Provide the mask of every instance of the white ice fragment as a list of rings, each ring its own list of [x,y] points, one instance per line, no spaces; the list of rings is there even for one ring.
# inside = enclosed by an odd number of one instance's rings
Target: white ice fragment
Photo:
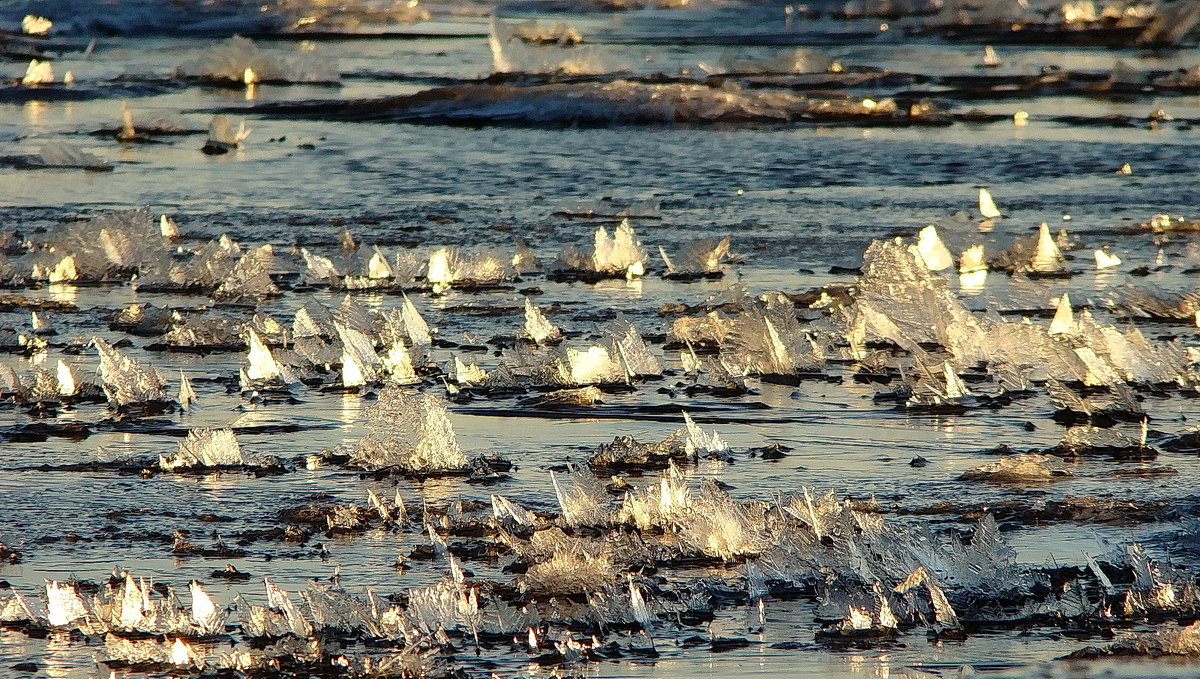
[[[173,455],[160,455],[160,467],[166,471],[204,467],[231,466],[246,465],[247,461],[234,432],[229,429],[216,430],[206,429],[194,429],[189,432],[185,440],[179,442],[178,452]]]
[[[297,380],[290,370],[278,362],[270,349],[252,327],[246,327],[248,348],[246,375],[251,381],[266,381],[278,379],[287,385]]]
[[[224,619],[210,596],[196,580],[189,582],[189,590],[192,598],[191,619],[205,635],[217,634],[224,631]]]
[[[178,666],[189,666],[193,664],[191,647],[181,637],[176,637],[171,647],[170,654],[170,663]]]
[[[52,65],[49,61],[31,60],[23,77],[21,83],[26,86],[33,86],[47,84],[51,84],[55,81]]]
[[[978,208],[981,215],[987,219],[1001,218],[1002,214],[996,205],[989,191],[985,188],[980,188],[978,196]]]
[[[317,281],[331,281],[340,278],[342,274],[329,258],[312,253],[306,248],[301,248],[301,253],[306,265],[306,276],[312,280]]]
[[[1073,311],[1068,293],[1063,293],[1059,300],[1055,314],[1052,320],[1048,331],[1050,335],[1060,335],[1071,334],[1076,328]]]
[[[178,239],[180,235],[179,229],[175,219],[163,213],[160,217],[160,234],[165,239],[171,240]]]
[[[94,170],[108,170],[112,168],[108,162],[96,155],[64,142],[48,142],[39,148],[36,161],[42,166],[49,168],[70,168]]]
[[[197,396],[186,374],[181,369],[180,374],[180,381],[178,398],[178,402],[182,410],[191,410],[193,405],[197,400]]]
[[[581,385],[608,382],[613,376],[613,363],[608,350],[601,346],[592,346],[583,351],[568,346],[566,352],[572,383]]]
[[[48,316],[45,312],[40,313],[36,311],[31,311],[31,330],[36,334],[53,334],[53,329]]]
[[[368,425],[373,432],[359,441],[358,447],[353,453],[353,463],[371,469],[395,466],[410,472],[423,473],[463,469],[469,464],[459,444],[443,400],[432,395],[406,393],[401,387],[389,385],[381,391],[376,404],[367,409]]]
[[[76,265],[75,259],[73,255],[66,255],[53,266],[47,274],[47,278],[50,283],[58,283],[71,282],[77,280],[79,276]]]
[[[1036,249],[1031,264],[1032,271],[1043,273],[1052,273],[1066,270],[1065,260],[1054,238],[1051,234],[1047,223],[1043,222],[1040,226]]]
[[[596,272],[611,275],[622,275],[629,279],[644,275],[646,255],[636,237],[628,219],[623,219],[611,237],[603,224],[597,230],[594,236],[592,254],[589,268]]]
[[[995,50],[992,46],[989,45],[984,47],[984,54],[982,60],[981,65],[985,67],[993,68],[1001,66],[1002,62],[998,56]]]
[[[958,376],[951,363],[948,361],[943,364],[943,374],[946,384],[946,391],[945,396],[949,399],[959,399],[971,395],[971,392],[962,379]]]
[[[918,234],[918,249],[928,268],[932,271],[940,271],[953,267],[953,257],[940,238],[935,226],[930,225],[921,229]]]
[[[47,609],[47,620],[51,626],[60,627],[68,625],[87,616],[88,611],[74,584],[47,580],[46,585]]]
[[[440,294],[450,288],[454,281],[449,262],[449,251],[445,248],[441,248],[432,253],[427,266],[426,279],[430,283],[435,294]]]
[[[386,257],[382,254],[377,246],[375,246],[367,267],[367,276],[369,279],[376,280],[390,279],[394,277],[393,269],[388,262]]]
[[[389,348],[387,352],[381,359],[381,366],[393,381],[404,383],[419,381],[419,376],[416,374],[409,348],[399,341],[395,341]]]
[[[561,331],[548,320],[542,311],[535,306],[528,296],[525,300],[525,321],[522,334],[540,345],[559,340],[562,336]]]
[[[629,584],[630,606],[634,618],[639,624],[648,636],[653,627],[654,619],[650,612],[640,588],[635,584],[631,575],[628,580]]]
[[[685,443],[685,450],[689,456],[725,453],[728,449],[728,445],[722,440],[717,432],[706,433],[696,424],[688,413],[683,413],[687,436]]]
[[[486,378],[488,373],[473,363],[469,364],[464,363],[456,354],[453,358],[452,371],[452,375],[455,382],[460,386],[480,385]]]
[[[1094,257],[1097,269],[1103,270],[1117,267],[1123,262],[1118,256],[1111,254],[1106,249],[1096,249],[1094,252]]]
[[[963,251],[960,259],[959,270],[960,274],[969,274],[987,271],[987,265],[983,244],[978,244],[970,247]]]
[[[28,35],[47,35],[52,28],[53,24],[51,20],[47,18],[33,15],[27,15],[22,18],[21,26],[22,32]]]
[[[428,349],[432,344],[432,334],[427,323],[421,315],[410,298],[404,293],[404,303],[402,307],[402,317],[406,331],[415,348]]]
[[[245,122],[241,120],[236,134],[233,130],[231,122],[227,116],[219,114],[214,116],[210,123],[208,137],[204,147],[211,152],[226,152],[238,148],[249,136],[252,130],[245,127]]]
[[[370,382],[377,380],[381,364],[380,360],[374,349],[373,341],[364,333],[335,321],[334,326],[343,345],[342,366],[343,386],[350,387],[362,386]]]
[[[136,360],[123,355],[102,338],[94,337],[92,342],[100,354],[100,372],[109,400],[118,406],[122,406],[166,400],[165,393],[165,383],[154,368],[145,368]]]
[[[73,396],[78,392],[79,386],[79,381],[74,369],[62,359],[59,359],[57,365],[57,373],[58,393],[63,396]]]

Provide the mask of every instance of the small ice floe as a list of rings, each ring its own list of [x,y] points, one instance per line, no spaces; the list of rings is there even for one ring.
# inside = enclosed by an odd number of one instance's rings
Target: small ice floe
[[[821,374],[825,369],[825,348],[802,328],[791,301],[780,293],[766,295],[764,300],[749,304],[734,324],[731,341],[721,348],[721,361],[727,371],[745,375],[757,375],[770,382],[795,385],[801,376]]]
[[[658,470],[670,468],[675,461],[684,462],[694,461],[694,457],[688,453],[686,445],[687,429],[681,428],[663,440],[655,443],[645,444],[639,443],[630,436],[618,436],[612,443],[600,445],[587,463],[593,470],[619,471],[648,470]]]
[[[1095,250],[1093,254],[1096,266],[1098,270],[1105,270],[1115,268],[1121,265],[1122,261],[1119,257],[1109,252],[1107,247]]]
[[[908,410],[930,412],[958,413],[966,409],[972,402],[974,395],[967,385],[957,373],[951,363],[947,361],[942,364],[940,371],[924,367],[918,371],[916,378],[906,379],[905,384],[909,392],[903,406]],[[899,389],[897,395],[902,395],[903,391]]]
[[[250,134],[253,130],[246,128],[244,121],[239,122],[237,133],[233,131],[231,123],[228,117],[224,115],[215,115],[210,123],[207,140],[201,150],[207,155],[218,155],[227,153],[240,147],[242,143]]]
[[[993,483],[1012,484],[1047,482],[1068,478],[1072,475],[1063,460],[1055,456],[1035,454],[1020,454],[1003,457],[1000,461],[984,465],[964,472],[959,478],[968,481],[984,481]]]
[[[1036,234],[1020,238],[996,257],[992,263],[997,268],[1017,273],[1023,273],[1032,278],[1068,278],[1074,273],[1062,252],[1062,246],[1073,246],[1065,230],[1060,232],[1057,238],[1051,232],[1047,223],[1042,222]]]
[[[986,219],[995,219],[1003,216],[993,199],[989,191],[985,188],[980,187],[978,195],[978,209],[981,215]]]
[[[172,455],[160,455],[159,466],[165,471],[175,471],[205,468],[248,465],[248,461],[233,431],[229,429],[216,430],[206,429],[197,429],[189,432],[186,439],[179,442],[178,451]]]
[[[1106,646],[1099,647],[1089,646],[1071,653],[1062,659],[1069,661],[1097,660],[1108,658],[1120,659],[1122,663],[1133,662],[1132,658],[1146,658],[1158,663],[1167,662],[1166,658],[1200,658],[1200,620],[1183,627],[1136,633]]]
[[[663,277],[672,280],[694,280],[704,278],[718,278],[724,275],[722,264],[729,257],[730,238],[727,236],[720,239],[707,239],[684,244],[674,258],[670,257],[663,247],[659,245],[659,254],[666,268]]]
[[[21,28],[23,33],[28,35],[43,36],[47,35],[53,27],[53,22],[49,19],[44,17],[32,15],[25,15],[21,22]]]
[[[1117,313],[1129,317],[1174,322],[1191,322],[1195,315],[1200,309],[1200,291],[1191,291],[1176,293],[1155,287],[1140,287],[1131,283],[1110,291],[1105,303],[1108,308]]]
[[[886,596],[880,592],[877,605],[873,607],[863,605],[847,604],[845,617],[830,627],[818,631],[816,635],[818,639],[828,642],[849,641],[859,641],[873,639],[886,639],[896,636],[898,623]]]
[[[35,86],[53,84],[55,80],[52,64],[47,61],[41,61],[35,59],[31,60],[23,77],[20,84],[27,86]]]
[[[1148,222],[1140,224],[1143,228],[1149,228],[1152,232],[1161,233],[1175,231],[1200,231],[1200,220],[1189,219],[1164,213],[1153,214]]]
[[[270,274],[274,260],[274,250],[270,242],[249,250],[232,262],[232,266],[224,266],[224,276],[214,281],[216,286],[212,293],[212,300],[218,303],[241,304],[257,304],[265,300],[279,295],[280,291],[271,278]]]
[[[611,236],[605,226],[600,226],[596,231],[590,251],[583,251],[573,246],[567,246],[559,256],[554,276],[563,279],[577,279],[593,281],[608,278],[623,278],[631,280],[644,276],[647,256],[627,219],[624,219]]]

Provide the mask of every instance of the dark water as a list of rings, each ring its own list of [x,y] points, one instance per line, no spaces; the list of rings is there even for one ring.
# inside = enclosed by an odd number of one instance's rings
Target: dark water
[[[72,69],[76,85],[0,91],[0,156],[31,154],[49,140],[76,144],[114,164],[112,173],[0,168],[0,229],[31,235],[66,218],[143,205],[176,216],[183,232],[204,239],[226,234],[248,245],[271,242],[287,268],[301,269],[293,244],[332,254],[343,225],[362,243],[426,253],[444,245],[510,250],[518,234],[547,262],[565,245],[588,243],[597,224],[554,214],[566,206],[607,197],[660,203],[662,219],[634,222],[648,249],[726,233],[745,260],[720,281],[556,283],[534,275],[538,305],[562,304],[567,312],[551,320],[569,329],[590,333],[594,316],[625,312],[645,334],[662,333],[673,318],[655,313],[665,303],[697,304],[742,285],[753,294],[854,282],[854,275],[828,273],[831,266],[856,267],[871,240],[937,223],[953,252],[978,242],[996,253],[1044,221],[1083,240],[1073,279],[1038,283],[1047,299],[1066,291],[1110,322],[1101,302],[1136,267],[1155,264],[1155,235],[1132,228],[1155,213],[1193,214],[1200,197],[1196,131],[1176,124],[1152,129],[1143,119],[1158,107],[1180,119],[1200,117],[1196,96],[1055,96],[943,102],[951,111],[1030,112],[1029,125],[957,123],[937,128],[784,125],[449,126],[247,116],[253,134],[241,150],[216,158],[199,153],[203,134],[132,146],[86,133],[117,124],[121,99],[140,117],[163,115],[202,130],[212,109],[281,101],[342,100],[417,92],[413,78],[475,79],[491,71],[485,38],[261,42],[270,54],[315,60],[339,75],[340,87],[259,85],[249,92],[167,80],[169,73],[217,39],[168,34],[102,37],[90,59],[70,50],[53,62],[57,73]],[[361,503],[367,488],[436,506],[498,493],[534,509],[557,510],[547,470],[624,434],[659,441],[679,424],[596,416],[569,420],[487,416],[490,401],[450,409],[464,450],[505,456],[517,464],[510,481],[491,488],[450,480],[376,481],[330,466],[261,479],[239,474],[142,478],[109,472],[41,472],[36,466],[172,452],[179,439],[160,434],[96,432],[82,441],[5,442],[0,483],[0,540],[24,552],[22,563],[0,566],[0,577],[24,594],[36,595],[43,578],[101,580],[115,565],[178,587],[199,578],[222,604],[241,591],[261,599],[261,575],[292,591],[339,568],[347,588],[391,592],[427,585],[445,575],[436,562],[398,573],[395,558],[428,541],[419,531],[316,540],[303,547],[258,541],[238,560],[172,556],[170,545],[146,536],[184,529],[195,538],[275,527],[277,511],[319,494]],[[978,507],[1007,502],[1030,505],[1073,497],[1190,503],[1200,487],[1193,456],[1165,452],[1152,464],[1083,458],[1066,481],[1035,487],[995,487],[958,481],[960,473],[994,459],[986,451],[1000,444],[1022,449],[1052,446],[1063,436],[1044,394],[1004,409],[921,417],[872,401],[877,387],[847,379],[842,385],[813,380],[794,387],[750,382],[760,393],[721,403],[758,401],[771,407],[713,425],[736,452],[776,442],[795,450],[773,463],[740,455],[733,464],[709,462],[684,470],[692,480],[719,477],[739,500],[806,488],[877,500],[896,517],[945,501]],[[973,636],[963,642],[930,642],[920,629],[883,648],[779,650],[780,641],[813,642],[813,603],[768,601],[766,628],[750,647],[721,654],[661,642],[659,660],[593,663],[583,673],[598,676],[954,676],[965,663],[988,673],[1071,677],[1099,673],[1188,676],[1194,669],[1173,664],[1072,666],[1050,660],[1102,639],[1075,639],[1050,627]],[[779,47],[697,44],[686,36],[834,34],[843,24],[785,25],[781,6],[700,6],[674,10],[546,15],[525,6],[511,16],[570,20],[594,44],[576,48],[608,70],[675,73],[732,54],[744,59],[775,56]],[[292,459],[362,437],[364,397],[296,388],[297,406],[253,403],[204,378],[237,376],[244,354],[157,354],[136,336],[129,353],[173,377],[181,369],[194,380],[201,407],[171,419],[178,428],[293,424],[296,432],[240,435],[247,451]],[[1076,564],[1116,543],[1150,540],[1153,554],[1187,563],[1190,557],[1162,538],[1174,524],[1084,521],[1014,526],[1006,535],[1023,565]],[[58,338],[123,336],[107,329],[104,315],[137,302],[179,307],[209,304],[208,296],[150,294],[117,285],[18,290],[23,297],[71,302],[79,310],[52,315]],[[981,48],[885,37],[878,41],[825,47],[841,62],[926,74],[973,73]],[[1102,74],[1120,58],[1139,70],[1168,70],[1200,62],[1195,48],[1162,53],[1035,47],[1002,51],[1005,73],[1034,73],[1044,65]],[[34,660],[39,677],[107,676],[102,647],[54,635],[45,641],[0,631],[0,668]],[[513,333],[522,315],[489,316],[452,311],[460,305],[519,307],[518,291],[452,292],[414,299],[440,337]],[[1183,237],[1165,243],[1168,268],[1136,281],[1171,291],[1195,290]],[[1175,435],[1193,425],[1195,399],[1147,398],[1155,429]],[[287,293],[259,308],[283,322],[310,298],[336,307],[341,292]],[[411,30],[484,35],[486,11],[474,17],[443,14]],[[987,185],[1007,216],[989,232],[980,232],[974,209],[977,185]],[[604,399],[616,411],[672,401],[652,385]],[[1012,294],[1012,279],[992,272],[983,291],[962,293],[980,308]],[[1051,120],[1061,115],[1130,116],[1143,121],[1131,127],[1079,126]],[[1095,272],[1087,253],[1106,244],[1125,261],[1115,274]],[[1176,335],[1184,347],[1198,347],[1194,325],[1145,325],[1149,337]],[[741,634],[747,612],[739,607],[717,613],[714,634]],[[207,577],[228,562],[257,576],[247,584],[224,585]],[[60,410],[56,420],[95,423],[108,415],[101,405]],[[48,355],[4,357],[21,375],[62,356],[53,346]],[[369,309],[399,307],[397,295],[357,292],[355,299]],[[551,672],[505,656],[497,671],[507,676]],[[1113,476],[1115,470],[1153,464],[1177,470],[1168,476]],[[13,427],[36,421],[19,408],[4,408],[0,423]],[[26,329],[27,312],[0,312],[0,324]],[[23,7],[0,1],[0,19],[19,20]],[[469,564],[478,577],[507,578],[491,565]],[[92,351],[72,358],[85,374],[98,363]],[[20,77],[24,63],[0,63],[0,74]],[[232,519],[215,525],[195,518],[205,512]],[[495,355],[471,354],[483,367],[495,367]],[[891,91],[867,88],[854,96],[885,97]],[[932,463],[920,469],[907,464],[918,454]],[[654,347],[673,368],[679,357]],[[937,520],[965,528],[954,514]],[[82,32],[63,39],[86,46]],[[1133,175],[1112,173],[1126,162]]]

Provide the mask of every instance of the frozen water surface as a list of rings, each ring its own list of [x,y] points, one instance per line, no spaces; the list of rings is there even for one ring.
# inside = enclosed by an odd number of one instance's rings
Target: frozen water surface
[[[871,7],[710,3],[614,8],[607,3],[160,3],[0,2],[0,117],[0,451],[0,668],[23,677],[161,676],[263,671],[276,656],[294,673],[362,676],[568,674],[662,679],[687,676],[1189,676],[1195,673],[1198,554],[1194,514],[1200,503],[1196,273],[1200,268],[1194,42],[1171,50],[995,43],[1001,67],[978,69],[986,42],[905,35],[938,26],[939,16],[833,17]],[[27,13],[53,21],[47,38],[18,36]],[[982,220],[980,188],[1001,215]],[[52,63],[23,84],[32,57]],[[208,135],[225,153],[202,154]],[[1101,269],[1097,249],[1120,259]]]

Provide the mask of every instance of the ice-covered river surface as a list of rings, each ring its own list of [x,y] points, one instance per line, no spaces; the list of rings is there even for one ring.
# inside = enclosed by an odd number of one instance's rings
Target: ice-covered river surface
[[[222,38],[169,35],[101,37],[86,59],[87,33],[68,33],[55,72],[73,71],[74,85],[0,85],[0,157],[33,157],[45,145],[69,144],[109,161],[111,172],[0,166],[0,232],[9,234],[0,305],[7,364],[25,385],[24,397],[9,383],[0,412],[0,541],[20,557],[0,560],[0,602],[19,592],[37,613],[45,608],[45,579],[106,587],[114,567],[175,588],[186,608],[193,579],[231,612],[227,636],[189,643],[200,662],[128,664],[85,585],[88,619],[42,632],[17,619],[0,630],[0,675],[62,677],[186,675],[232,671],[249,605],[267,603],[263,578],[294,594],[319,584],[412,606],[414,591],[443,581],[488,601],[531,602],[523,623],[476,640],[463,620],[447,616],[448,647],[432,643],[431,674],[630,677],[726,676],[1039,676],[1195,674],[1186,657],[1061,661],[1063,655],[1189,624],[1200,612],[1191,579],[1200,567],[1193,516],[1200,504],[1193,426],[1198,415],[1195,299],[1173,320],[1139,318],[1133,287],[1167,295],[1196,291],[1200,230],[1159,232],[1142,225],[1161,213],[1196,219],[1200,192],[1196,94],[1027,91],[938,98],[940,85],[875,81],[842,90],[854,102],[923,90],[946,112],[997,114],[933,125],[815,124],[800,118],[707,117],[705,96],[573,89],[545,99],[524,94],[525,81],[471,105],[355,119],[341,102],[479,84],[493,69],[485,7],[401,29],[454,37],[259,41],[272,58],[326,72],[336,83],[221,87],[171,77]],[[504,457],[513,467],[486,477],[423,477],[351,468],[321,452],[359,444],[383,384],[340,390],[339,356],[282,390],[238,385],[247,351],[171,352],[154,332],[133,334],[110,321],[133,304],[182,309],[180,319],[224,318],[236,329],[260,313],[290,330],[301,307],[379,314],[403,306],[402,287],[437,337],[423,382],[404,388],[446,398],[455,357],[489,371],[509,359],[528,297],[581,349],[608,340],[605,329],[620,313],[640,331],[665,375],[605,388],[599,404],[562,409],[528,405],[537,388],[518,395],[465,388],[446,403],[465,456]],[[857,271],[872,240],[914,236],[935,223],[956,265],[911,285],[944,291],[982,322],[1049,326],[1062,293],[1097,324],[1173,347],[1175,384],[1153,386],[1138,373],[1076,375],[1093,398],[1127,393],[1146,414],[1101,421],[1138,443],[1140,454],[1068,454],[1047,480],[1000,483],[963,479],[963,473],[1000,460],[999,445],[1017,452],[1058,446],[1069,424],[1045,379],[1068,362],[1029,345],[1028,390],[1010,399],[990,372],[944,358],[982,400],[949,396],[950,406],[928,409],[881,397],[912,379],[913,359],[895,336],[917,338],[923,351],[945,354],[906,324],[892,335],[877,321],[854,341]],[[787,22],[781,6],[703,5],[689,8],[543,14],[526,5],[505,16],[571,21],[586,42],[526,61],[578,59],[607,74],[590,84],[642,83],[736,58],[766,60],[847,29],[839,21]],[[279,294],[256,304],[214,304],[212,290],[149,292],[125,271],[91,285],[37,281],[29,265],[89,244],[46,245],[68,229],[102,238],[85,220],[142,205],[178,221],[180,240],[126,243],[136,251],[174,249],[180,262],[224,234],[247,250],[269,242]],[[793,295],[796,321],[825,359],[803,379],[744,377],[745,389],[699,390],[671,330],[678,319],[716,311],[736,320],[772,291]],[[486,289],[453,287],[434,296],[422,276],[379,290],[343,290],[310,276],[300,249],[361,270],[375,245],[390,263],[452,247],[466,260],[490,250],[510,261],[517,236],[525,240],[543,267]],[[620,435],[657,443],[683,426],[682,411],[729,444],[728,454],[680,458],[676,470],[596,471],[613,489],[601,528],[566,523],[553,483]],[[54,376],[61,358],[84,380],[99,383],[96,335],[161,374],[173,401],[184,373],[198,396],[194,406],[138,417],[103,402],[28,396],[39,369]],[[930,76],[977,75],[982,46],[883,36],[821,46],[839,63]],[[551,274],[564,246],[591,248],[598,225],[612,231],[620,220],[565,214],[634,203],[632,226],[647,254],[645,276],[585,282]],[[1155,53],[1095,48],[1010,47],[995,73],[1032,76],[1051,65],[1104,82],[1118,58],[1134,71],[1164,72],[1200,63],[1195,48]],[[978,243],[993,257],[1043,224],[1068,233],[1070,278],[997,271],[967,279],[955,273],[959,253]],[[284,102],[327,101],[294,114],[279,108],[229,113],[253,130],[241,147],[223,155],[202,154],[203,133],[128,143],[92,131],[119,127],[122,99],[138,124],[158,117],[203,131],[216,111]],[[166,473],[154,467],[193,428],[233,428],[247,456],[282,458],[283,472]],[[557,596],[591,613],[569,613],[525,572],[550,557],[527,546],[558,523],[581,550],[612,565],[595,583]],[[367,493],[404,500],[410,518],[326,532],[283,511],[306,505],[367,504]],[[668,280],[657,247],[672,255],[688,242],[729,235],[733,255],[719,279]],[[347,631],[326,634],[331,651],[305,672],[371,674],[359,658],[392,652]],[[913,327],[946,325],[944,298],[909,313],[916,288],[874,286],[874,313],[907,315]],[[937,596],[902,592],[889,563],[928,566],[956,606],[961,630],[935,615]],[[1022,334],[966,333],[950,355],[1021,355]],[[1100,331],[1075,328],[1052,335],[1086,366]],[[635,527],[621,483],[657,501],[656,526]],[[692,111],[674,122],[629,121],[610,113],[634,105]],[[540,514],[536,531],[515,517],[493,518],[493,494]],[[546,656],[570,627],[591,661]],[[30,309],[41,308],[56,332],[31,348]],[[629,594],[631,586],[648,599],[655,655]],[[899,611],[898,631],[874,635],[881,600]],[[987,186],[1004,217],[980,222],[977,187]],[[716,509],[743,511],[707,534],[691,529]],[[771,336],[726,338],[730,366],[747,342],[771,345]],[[966,539],[994,517],[1004,545]],[[745,83],[698,86],[733,98],[760,91]],[[1127,558],[1135,542],[1149,555],[1148,582]],[[1122,263],[1099,271],[1091,253],[1105,245]],[[857,509],[812,508],[828,490]],[[228,564],[252,576],[242,582],[213,577]],[[431,539],[427,522],[459,557],[449,561]],[[26,63],[0,62],[0,74],[20,80]],[[787,47],[764,47],[751,35],[788,36]],[[0,0],[2,19],[19,21],[17,4]],[[1117,373],[1133,359],[1100,352]],[[845,620],[867,610],[866,634]],[[300,525],[305,539],[279,538],[288,525]],[[268,342],[284,353],[291,348],[285,331]],[[530,649],[527,627],[535,626],[544,649]],[[359,243],[355,253],[340,245],[344,229]],[[692,498],[667,497],[682,482]],[[777,443],[783,456],[755,451]]]

